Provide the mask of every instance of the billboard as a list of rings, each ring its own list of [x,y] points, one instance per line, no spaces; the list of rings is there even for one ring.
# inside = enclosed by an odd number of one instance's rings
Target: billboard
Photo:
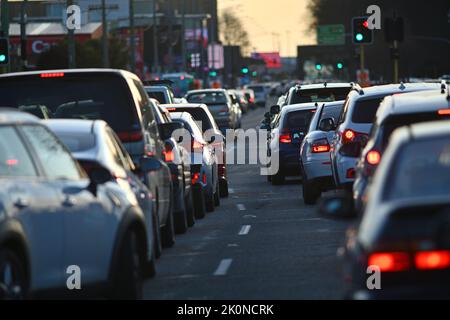
[[[253,59],[263,60],[265,63],[267,69],[279,69],[282,67],[280,53],[278,52],[255,52],[251,54]]]

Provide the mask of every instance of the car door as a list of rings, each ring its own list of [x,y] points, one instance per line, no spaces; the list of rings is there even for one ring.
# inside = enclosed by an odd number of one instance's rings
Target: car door
[[[99,186],[96,195],[88,190],[89,180],[78,164],[72,157],[65,147],[48,129],[42,126],[24,126],[22,130],[31,143],[46,175],[51,181],[51,186],[54,193],[58,198],[59,204],[57,211],[63,216],[63,266],[64,270],[73,265],[77,266],[81,269],[82,279],[82,286],[101,281],[107,280],[114,238],[117,227],[117,217],[116,207],[120,207],[120,200],[116,196],[113,202],[110,195],[104,186]]]
[[[18,129],[13,126],[0,126],[0,184],[10,200],[10,211],[12,219],[19,221],[25,232],[28,244],[31,263],[30,286],[31,290],[59,287],[65,283],[62,265],[63,243],[63,217],[57,209],[58,205],[58,200],[51,183],[48,178],[44,176],[39,163],[33,157],[33,152],[29,149],[30,145]]]

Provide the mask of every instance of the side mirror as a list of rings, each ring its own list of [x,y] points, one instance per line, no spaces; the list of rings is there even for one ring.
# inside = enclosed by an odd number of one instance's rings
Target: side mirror
[[[267,111],[264,115],[265,119],[269,120],[269,122],[272,117],[272,115],[268,112]]]
[[[210,144],[215,142],[216,140],[216,136],[212,136],[209,141]]]
[[[102,185],[112,180],[113,178],[111,172],[107,169],[101,166],[96,166],[90,170],[88,174],[90,179],[90,183],[88,187],[88,189],[93,195],[97,196],[97,190],[99,185]]]
[[[320,214],[326,217],[336,219],[347,219],[356,217],[352,195],[350,192],[344,191],[340,191],[335,194],[322,198],[319,203],[318,208]]]
[[[351,142],[342,146],[339,151],[343,156],[345,156],[357,158],[361,155],[362,151],[362,149],[361,142],[357,141],[355,142]]]
[[[154,157],[142,157],[140,161],[140,170],[145,173],[152,172],[160,170],[161,166],[162,166],[159,160]]]
[[[332,131],[336,129],[336,126],[333,118],[325,118],[327,119],[322,119],[319,124],[319,130],[326,132],[328,132]]]
[[[276,115],[280,113],[281,111],[281,109],[279,105],[275,105],[270,108],[270,112],[272,115]]]
[[[161,138],[164,140],[170,139],[172,136],[174,131],[181,129],[184,129],[184,124],[180,122],[171,122],[169,123],[163,123],[158,125],[158,128]]]

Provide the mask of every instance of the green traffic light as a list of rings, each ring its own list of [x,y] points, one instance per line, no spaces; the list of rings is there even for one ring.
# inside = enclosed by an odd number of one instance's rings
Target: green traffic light
[[[0,56],[0,62],[5,62],[6,60],[6,55],[2,54]]]
[[[249,73],[249,69],[247,68],[242,68],[242,73],[244,74],[248,74]]]
[[[253,77],[256,77],[257,76],[257,72],[255,70],[252,74]]]
[[[217,76],[217,72],[213,71],[211,72],[210,73],[211,78],[212,77],[216,77]]]
[[[337,68],[339,69],[343,69],[343,64],[341,63],[337,63]]]
[[[362,40],[363,42],[364,36],[360,33],[356,34],[356,37],[355,37],[357,41],[361,42]]]
[[[316,70],[320,71],[322,69],[322,65],[320,64],[316,64]]]

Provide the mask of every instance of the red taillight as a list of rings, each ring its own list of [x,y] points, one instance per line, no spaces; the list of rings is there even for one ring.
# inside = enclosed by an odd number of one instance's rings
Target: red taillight
[[[58,78],[63,77],[66,75],[62,72],[56,72],[54,73],[44,73],[40,74],[40,77],[43,78]]]
[[[192,176],[192,185],[194,185],[198,182],[200,178],[200,174],[198,173],[194,173]]]
[[[408,253],[398,252],[392,252],[388,253],[375,253],[371,255],[368,260],[368,266],[375,266],[379,268],[381,272],[399,272],[409,270],[411,266],[410,258]]]
[[[162,152],[164,153],[163,154],[165,158],[165,162],[174,162],[175,160],[175,156],[173,150],[166,150]]]
[[[428,251],[426,252],[420,252],[416,253],[415,258],[415,264],[417,269],[422,270],[434,270],[445,269],[450,267],[450,251]]]
[[[9,159],[7,160],[6,161],[6,165],[9,166],[14,166],[18,165],[19,161],[20,160],[14,159]]]
[[[367,154],[366,159],[369,164],[375,166],[379,164],[381,160],[381,156],[380,152],[376,151],[377,150],[372,150]]]
[[[281,143],[289,144],[292,143],[291,132],[288,130],[284,129],[280,132],[279,141]]]
[[[314,153],[325,153],[330,151],[330,146],[327,139],[322,139],[314,141],[311,145],[311,152]]]
[[[131,132],[118,132],[117,134],[120,140],[125,143],[128,142],[138,142],[142,140],[143,139],[143,135],[141,131],[133,131]]]
[[[349,179],[355,179],[356,172],[354,168],[351,168],[347,170],[346,174],[346,178]]]
[[[346,144],[352,142],[356,136],[355,132],[351,130],[345,130],[343,134],[343,143]]]
[[[177,109],[175,108],[167,108],[168,111],[171,112],[177,111]]]
[[[440,115],[444,115],[442,116],[446,115],[450,115],[450,109],[441,109],[443,110],[439,110],[438,113]]]

